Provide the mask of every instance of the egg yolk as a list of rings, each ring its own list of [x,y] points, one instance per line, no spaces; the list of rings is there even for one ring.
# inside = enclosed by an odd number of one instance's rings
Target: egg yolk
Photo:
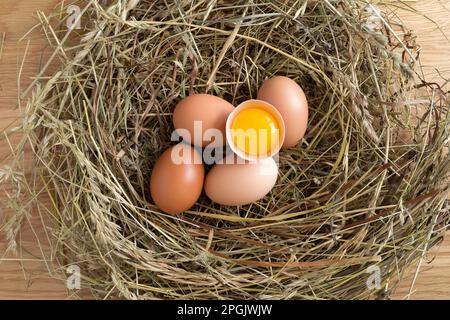
[[[280,140],[280,127],[277,119],[269,112],[256,106],[244,110],[235,116],[231,126],[233,141],[236,148],[248,155],[255,156],[266,156],[271,154],[272,150],[278,148]]]

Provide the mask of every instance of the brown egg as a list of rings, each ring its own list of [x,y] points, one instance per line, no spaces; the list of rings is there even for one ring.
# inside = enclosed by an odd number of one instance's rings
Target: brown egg
[[[163,211],[170,214],[178,214],[192,207],[199,198],[203,188],[204,177],[205,173],[202,161],[202,157],[192,146],[184,144],[179,144],[166,150],[157,161],[152,171],[150,187],[152,198],[158,208]]]
[[[188,142],[200,147],[207,147],[205,146],[217,147],[224,146],[226,137],[225,132],[226,121],[229,115],[234,109],[233,105],[223,99],[212,95],[204,94],[195,94],[185,98],[178,103],[173,114],[173,124],[179,135],[183,137],[184,141]],[[209,129],[218,129],[221,134],[220,140],[214,136],[210,137],[202,135]],[[194,121],[200,121],[202,130],[195,136]]]
[[[257,97],[260,100],[268,102],[277,108],[284,120],[285,124],[285,140],[283,146],[285,148],[294,147],[304,136],[307,128],[308,120],[308,103],[305,95],[302,89],[295,81],[283,76],[277,76],[265,81],[259,91]]]
[[[225,160],[213,167],[206,177],[205,184],[205,192],[210,199],[218,204],[231,206],[246,205],[264,198],[272,189],[276,182],[278,174],[278,167],[274,159],[270,158],[261,159],[256,162],[245,161],[232,154],[225,158]],[[241,161],[236,164],[237,158]]]

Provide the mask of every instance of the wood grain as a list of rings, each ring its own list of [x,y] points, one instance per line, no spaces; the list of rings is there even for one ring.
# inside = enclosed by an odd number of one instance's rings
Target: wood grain
[[[18,41],[37,21],[34,17],[37,10],[48,12],[58,4],[60,0],[0,0],[0,47],[4,47],[0,54],[0,127],[2,131],[13,126],[20,118],[20,105],[18,101],[18,91],[26,87],[32,76],[37,74],[50,53],[43,35],[35,30],[19,43]],[[39,216],[33,216],[28,226],[20,233],[21,246],[19,255],[5,255],[6,241],[4,235],[0,235],[0,299],[64,299],[68,297],[63,281],[49,277],[46,266],[48,262],[42,259],[49,250],[49,240],[44,226],[47,222],[41,220]],[[429,17],[421,16],[413,12],[397,11],[403,20],[417,35],[422,48],[420,52],[425,73],[429,79],[441,80],[436,72],[437,68],[445,76],[450,76],[450,60],[447,55],[450,50],[450,42],[446,37],[450,37],[450,21],[448,17],[450,10],[450,0],[420,0],[410,6]],[[450,236],[447,236],[445,241],[426,256],[420,267],[411,296],[410,289],[416,274],[417,266],[412,266],[398,288],[393,298],[400,299],[408,297],[412,299],[450,299]],[[7,164],[10,147],[4,140],[0,140],[0,166]],[[18,143],[20,136],[11,136],[11,144]],[[25,164],[31,167],[33,159],[27,159]],[[8,210],[2,210],[0,214],[8,216]],[[22,68],[22,78],[18,79],[17,74]],[[22,62],[24,55],[26,59]]]

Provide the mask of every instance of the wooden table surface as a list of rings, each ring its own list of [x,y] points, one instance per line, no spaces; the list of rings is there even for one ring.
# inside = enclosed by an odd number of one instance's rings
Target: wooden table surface
[[[31,33],[21,43],[17,42],[36,22],[36,10],[48,12],[61,0],[0,0],[0,49],[0,76],[0,127],[2,132],[18,123],[19,116],[17,92],[19,87],[23,89],[30,83],[30,78],[38,73],[40,68],[50,53],[42,34],[36,31]],[[64,283],[60,280],[52,279],[47,275],[46,261],[41,258],[48,247],[45,230],[39,217],[31,217],[29,226],[25,227],[20,234],[22,247],[19,255],[4,255],[7,245],[5,236],[0,233],[0,299],[66,299],[67,295]],[[409,12],[398,12],[404,22],[415,32],[422,47],[421,56],[424,69],[429,78],[441,81],[436,74],[436,68],[444,75],[450,76],[450,42],[445,38],[444,34],[450,38],[450,0],[420,0],[410,5],[428,17]],[[401,283],[393,298],[400,299],[408,298],[415,299],[450,299],[450,234],[448,233],[445,241],[431,252],[427,256],[420,264],[420,268],[413,266]],[[6,140],[0,139],[0,169],[7,164],[10,149]],[[10,214],[9,210],[0,207],[0,222],[2,216]],[[10,142],[13,146],[21,136],[10,136]],[[0,193],[0,198],[8,191],[8,187]],[[21,80],[17,77],[19,69],[22,75]],[[415,283],[412,293],[409,291],[413,282]],[[25,55],[26,59],[22,62]]]

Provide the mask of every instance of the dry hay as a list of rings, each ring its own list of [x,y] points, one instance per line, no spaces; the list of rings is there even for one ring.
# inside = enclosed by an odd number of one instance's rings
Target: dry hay
[[[445,149],[449,142],[449,96],[439,85],[423,81],[417,62],[417,47],[412,36],[403,32],[401,23],[391,14],[379,15],[363,1],[258,1],[165,1],[118,1],[106,8],[96,1],[90,1],[83,15],[82,41],[70,46],[64,25],[51,27],[61,17],[56,13],[41,22],[61,64],[61,69],[47,78],[41,75],[33,84],[22,128],[24,139],[17,149],[14,170],[3,171],[2,180],[15,180],[20,195],[27,194],[30,200],[19,205],[11,199],[17,213],[5,226],[13,250],[18,227],[33,206],[43,207],[35,195],[48,192],[54,205],[50,210],[54,226],[49,232],[58,263],[56,271],[75,264],[81,267],[83,285],[99,298],[272,299],[299,299],[386,298],[393,291],[405,268],[441,240],[450,220],[447,193],[450,162]],[[304,140],[295,148],[281,151],[279,179],[273,191],[263,200],[245,207],[221,207],[202,197],[192,209],[176,217],[161,213],[149,200],[149,178],[155,159],[171,144],[172,112],[178,100],[192,93],[211,93],[237,104],[254,96],[263,80],[274,75],[286,75],[303,87],[310,102],[310,125]],[[19,178],[24,147],[31,143],[35,159],[34,175],[30,179]],[[381,271],[381,285],[375,289],[366,284],[374,267]]]

